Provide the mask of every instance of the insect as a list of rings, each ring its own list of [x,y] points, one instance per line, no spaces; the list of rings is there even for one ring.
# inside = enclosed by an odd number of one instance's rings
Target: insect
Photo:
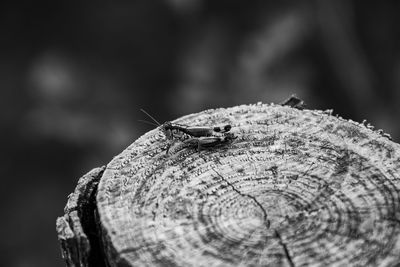
[[[234,139],[234,134],[228,134],[232,127],[228,124],[221,127],[219,126],[212,127],[206,126],[189,126],[177,124],[172,122],[168,121],[162,124],[158,122],[155,118],[145,111],[146,110],[141,109],[141,111],[149,117],[154,123],[146,121],[140,120],[141,121],[159,127],[164,134],[168,140],[172,140],[172,141],[167,150],[167,154],[170,147],[177,141],[183,141],[188,140],[187,143],[197,143],[198,148],[199,150],[204,147],[210,147],[225,143]]]
[[[172,139],[181,137],[184,134],[188,135],[192,137],[203,137],[212,136],[225,133],[230,131],[231,125],[227,124],[222,127],[216,126],[217,127],[199,126],[187,126],[173,123],[169,121],[165,122],[166,123],[161,124],[153,117],[148,113],[142,109],[140,110],[144,113],[155,122],[155,124],[150,122],[141,120],[143,122],[148,123],[155,126],[159,126],[167,138],[168,139]]]

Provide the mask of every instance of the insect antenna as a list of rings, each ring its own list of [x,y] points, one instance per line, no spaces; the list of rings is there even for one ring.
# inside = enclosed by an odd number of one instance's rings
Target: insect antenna
[[[155,124],[155,123],[144,120],[137,120],[140,122],[148,124],[154,126],[158,127],[160,125]]]
[[[157,125],[158,126],[162,125],[153,117],[143,109],[140,109],[141,111],[154,121]]]

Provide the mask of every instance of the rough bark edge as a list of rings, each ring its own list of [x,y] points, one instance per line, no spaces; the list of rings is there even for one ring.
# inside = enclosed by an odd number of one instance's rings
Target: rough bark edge
[[[107,233],[107,231],[102,225],[99,213],[98,212],[97,208],[96,207],[95,214],[95,219],[97,231],[100,241],[100,243],[103,253],[101,256],[103,257],[107,267],[131,267],[131,266],[127,260],[115,250],[115,248],[111,245],[112,243],[111,239]]]
[[[56,229],[61,248],[62,256],[65,261],[67,266],[71,267],[80,266],[93,266],[100,267],[107,266],[103,256],[100,241],[97,232],[97,224],[95,220],[97,187],[101,177],[106,167],[104,166],[92,170],[79,179],[78,183],[73,193],[68,196],[68,201],[64,209],[64,216],[57,218]]]
[[[278,104],[282,106],[287,106],[301,110],[306,109],[304,108],[308,105],[303,100],[299,98],[294,94],[287,99]],[[361,124],[365,127],[373,131],[390,140],[392,140],[392,138],[390,134],[384,132],[384,130],[380,129],[375,129],[375,127],[369,123],[368,123],[366,119],[364,119],[360,124]],[[333,109],[328,109],[322,112],[332,116],[333,112]],[[336,114],[335,116],[338,118],[343,119],[340,115]],[[348,120],[344,119],[345,120],[349,122],[354,122],[354,121],[350,119]]]

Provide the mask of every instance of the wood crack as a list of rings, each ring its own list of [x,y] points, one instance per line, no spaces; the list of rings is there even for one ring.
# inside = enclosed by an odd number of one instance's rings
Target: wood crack
[[[261,204],[255,197],[248,194],[245,194],[241,192],[231,183],[226,179],[219,173],[214,169],[212,170],[226,183],[237,193],[240,195],[240,196],[249,198],[254,201],[254,202],[261,210],[263,214],[263,219],[265,223],[266,228],[269,229],[270,227],[270,221],[269,221],[267,213],[263,206]]]
[[[285,255],[288,261],[290,266],[293,267],[295,266],[291,257],[288,250],[286,243],[284,243],[280,234],[277,230],[275,230],[275,234],[277,238],[278,238],[280,243],[283,248]]]

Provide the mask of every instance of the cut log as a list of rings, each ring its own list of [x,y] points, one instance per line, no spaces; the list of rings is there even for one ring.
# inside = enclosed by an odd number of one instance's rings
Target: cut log
[[[400,145],[391,141],[380,131],[374,131],[371,126],[349,121],[331,115],[331,111],[301,110],[286,106],[258,104],[206,111],[181,118],[173,122],[192,126],[232,124],[231,132],[238,138],[231,142],[199,151],[187,143],[178,143],[167,153],[168,142],[159,127],[143,135],[107,165],[98,185],[96,198],[91,194],[82,194],[95,209],[87,214],[99,213],[97,217],[91,217],[83,228],[76,232],[70,209],[57,223],[64,256],[70,266],[98,266],[71,254],[104,259],[107,266],[356,266],[400,266]],[[85,233],[89,244],[95,244],[99,249],[79,245]],[[85,220],[85,213],[81,212],[76,220]],[[87,231],[98,234],[87,235]]]

